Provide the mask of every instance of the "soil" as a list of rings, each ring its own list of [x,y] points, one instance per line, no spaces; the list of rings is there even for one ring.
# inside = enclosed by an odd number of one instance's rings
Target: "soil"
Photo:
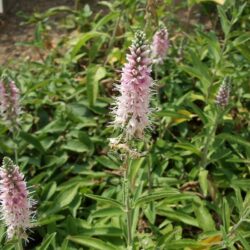
[[[6,0],[8,4],[7,10],[4,15],[0,15],[0,65],[7,65],[11,63],[15,64],[18,59],[27,60],[40,60],[42,55],[40,54],[38,50],[31,46],[23,46],[19,43],[34,41],[35,26],[33,25],[22,24],[24,20],[23,15],[30,16],[35,13],[42,13],[53,7],[60,6],[66,6],[71,8],[75,8],[75,4],[79,1],[80,6],[87,4],[91,5],[91,9],[96,11],[101,8],[97,4],[98,0],[17,0]],[[197,18],[194,18],[195,12],[195,8],[192,12],[185,10],[181,10],[177,14],[180,18],[180,23],[182,23],[184,28],[186,25],[188,30],[189,23],[197,22]],[[65,31],[59,30],[54,27],[50,32],[49,42],[49,46],[57,43],[61,37],[66,35]],[[206,26],[210,27],[208,20],[200,20],[201,22],[206,24]],[[175,0],[176,4],[182,0]]]
[[[8,3],[7,10],[4,14],[0,16],[0,65],[7,64],[16,59],[20,58],[25,59],[33,59],[31,60],[39,59],[39,53],[35,52],[33,47],[27,46],[21,46],[15,43],[32,41],[34,38],[34,25],[22,25],[23,20],[22,14],[29,16],[36,12],[43,12],[47,10],[52,7],[59,6],[65,6],[74,8],[75,2],[74,0],[17,0],[19,1],[13,0],[12,3]],[[57,39],[61,34],[53,31],[53,39]]]

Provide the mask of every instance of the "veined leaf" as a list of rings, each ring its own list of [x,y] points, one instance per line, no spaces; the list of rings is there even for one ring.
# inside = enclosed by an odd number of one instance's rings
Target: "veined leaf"
[[[105,68],[98,65],[93,65],[95,66],[92,66],[87,69],[87,93],[89,104],[90,106],[94,106],[95,103],[99,92],[99,81],[106,76],[106,72]]]
[[[79,34],[79,38],[76,41],[74,46],[73,47],[71,51],[71,56],[72,58],[75,57],[81,48],[82,47],[86,44],[87,41],[95,37],[101,37],[99,36],[105,37],[109,37],[106,33],[94,31],[90,31],[92,32],[88,32],[80,36]]]
[[[67,239],[76,243],[83,246],[90,247],[91,249],[102,250],[118,250],[117,246],[112,245],[111,243],[107,243],[99,239],[98,239],[91,237],[83,236],[79,235],[81,236],[68,236]]]
[[[22,130],[19,134],[19,136],[27,142],[32,145],[39,151],[43,153],[45,152],[45,151],[42,145],[38,139],[33,135],[27,133],[23,131]]]
[[[226,133],[222,133],[216,136],[218,137],[216,138],[220,138],[226,140],[230,142],[236,143],[246,147],[246,148],[250,148],[250,142],[249,142],[242,138],[238,135],[237,136],[235,135],[230,134]]]
[[[54,233],[53,233],[49,235],[47,235],[44,239],[42,243],[39,247],[38,250],[47,250],[50,245],[52,241],[55,237],[56,236],[56,232]]]
[[[227,36],[229,32],[231,27],[230,28],[230,23],[226,15],[224,8],[221,6],[219,6],[217,7],[218,11],[218,15],[219,13],[222,28],[225,35],[226,36]]]
[[[215,229],[215,224],[213,219],[207,208],[203,205],[199,206],[193,206],[194,208],[195,213],[200,227],[201,228],[205,231],[204,232],[210,231],[214,231]]]
[[[112,205],[113,206],[119,208],[123,211],[123,204],[113,199],[109,198],[96,195],[90,194],[85,194],[86,197],[93,199],[97,201]]]
[[[157,214],[164,216],[174,221],[178,221],[192,226],[199,227],[198,221],[196,219],[189,215],[183,212],[176,211],[172,211],[168,209],[159,209],[158,211],[157,209]]]
[[[170,191],[163,191],[149,194],[141,197],[135,201],[135,206],[142,205],[140,204],[146,203],[148,202],[157,200],[169,197],[170,196],[177,195],[179,194],[178,191],[174,191],[172,190]]]

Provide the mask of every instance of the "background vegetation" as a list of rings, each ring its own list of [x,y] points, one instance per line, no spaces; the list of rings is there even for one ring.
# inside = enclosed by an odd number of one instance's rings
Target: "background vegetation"
[[[109,138],[114,136],[114,130],[109,126],[112,119],[110,108],[116,93],[112,87],[120,78],[120,70],[125,60],[125,56],[134,33],[138,29],[144,30],[150,42],[159,24],[166,24],[170,35],[170,49],[164,64],[153,68],[153,77],[157,82],[157,94],[152,101],[155,110],[152,115],[153,127],[148,133],[150,152],[144,157],[133,161],[129,177],[132,183],[134,214],[132,229],[135,240],[135,249],[250,249],[250,192],[250,136],[249,115],[250,95],[249,91],[250,53],[250,7],[248,1],[227,0],[222,6],[218,1],[151,1],[116,0],[112,1],[99,1],[95,9],[79,3],[76,8],[58,7],[24,18],[26,25],[35,24],[35,39],[19,46],[31,46],[41,59],[36,61],[19,59],[0,67],[0,76],[14,79],[21,92],[22,114],[20,118],[20,130],[15,140],[4,121],[0,121],[0,154],[14,158],[14,148],[18,149],[18,162],[37,201],[37,220],[25,249],[60,249],[64,250],[83,249],[125,249],[123,212],[120,206],[122,199],[122,176],[121,163],[118,153],[109,149]],[[229,107],[222,111],[215,106],[215,98],[218,88],[226,76],[231,82],[231,94]],[[59,29],[66,34],[55,44],[50,39],[54,29]],[[12,243],[5,243],[4,225],[1,225],[1,249],[13,249]],[[148,194],[147,165],[152,168],[152,191]],[[143,142],[138,142],[138,146],[143,151]]]

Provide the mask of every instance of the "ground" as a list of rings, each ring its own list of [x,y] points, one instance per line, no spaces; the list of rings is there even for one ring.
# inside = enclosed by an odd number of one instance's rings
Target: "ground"
[[[35,12],[42,12],[47,10],[52,7],[63,5],[68,6],[74,8],[75,0],[38,0],[34,1],[26,0],[20,0],[18,1],[14,1],[14,4],[12,4],[4,15],[0,16],[0,64],[6,64],[13,59],[22,58],[20,57],[36,59],[39,55],[34,52],[33,48],[26,46],[22,46],[15,44],[18,42],[22,42],[31,41],[34,36],[34,25],[21,25],[23,19],[20,14],[30,15]],[[54,37],[56,38],[57,33]]]

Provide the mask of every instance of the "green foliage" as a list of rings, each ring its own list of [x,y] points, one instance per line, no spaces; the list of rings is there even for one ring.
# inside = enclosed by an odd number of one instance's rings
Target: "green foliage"
[[[152,113],[153,128],[148,135],[150,143],[150,152],[145,156],[132,162],[128,178],[131,184],[132,228],[135,249],[249,249],[250,233],[250,186],[249,173],[250,155],[249,74],[250,70],[249,31],[250,5],[245,1],[226,1],[224,5],[215,4],[221,1],[183,1],[179,4],[165,0],[162,4],[149,6],[151,1],[101,1],[96,11],[87,5],[76,10],[63,7],[52,8],[44,13],[38,13],[26,18],[26,23],[36,24],[34,41],[20,45],[35,47],[41,57],[38,61],[21,59],[0,67],[0,74],[14,79],[22,92],[22,112],[20,130],[14,141],[4,121],[0,120],[0,154],[14,158],[14,147],[18,145],[18,163],[23,171],[37,201],[37,219],[30,235],[34,240],[26,244],[31,249],[108,249],[125,249],[126,238],[124,220],[125,210],[123,205],[122,180],[122,161],[118,154],[109,148],[108,139],[115,136],[110,124],[112,118],[110,111],[115,93],[112,88],[120,78],[119,71],[125,61],[125,55],[134,31],[145,28],[150,42],[152,32],[157,29],[157,22],[167,25],[170,35],[170,49],[164,64],[153,68],[153,77],[157,79],[157,96],[153,97],[152,103],[156,108]],[[225,77],[230,77],[232,84],[230,104],[224,111],[215,106],[215,98],[218,88]],[[64,37],[52,48],[46,48],[46,36],[53,22],[70,34]],[[193,19],[183,20],[180,11],[197,11],[204,16],[204,20]],[[13,242],[5,243],[4,227],[1,223],[1,249],[13,249]],[[151,166],[151,192],[148,191],[147,164]],[[50,18],[63,12],[64,22]],[[140,148],[146,146],[140,141]]]

